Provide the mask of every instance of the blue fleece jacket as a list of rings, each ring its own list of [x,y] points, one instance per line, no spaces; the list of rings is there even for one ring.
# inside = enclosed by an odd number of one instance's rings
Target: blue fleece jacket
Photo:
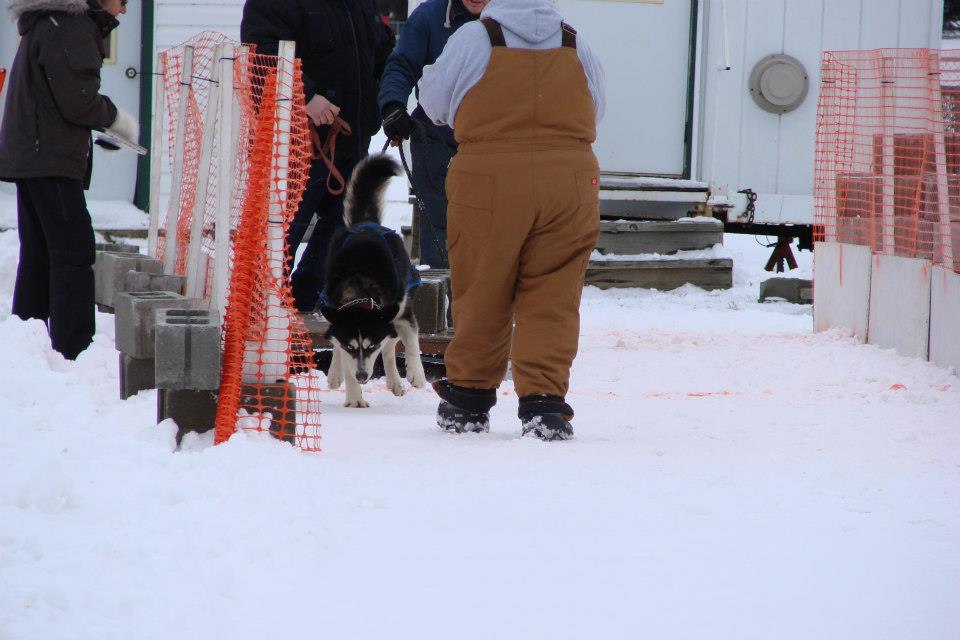
[[[427,0],[416,8],[409,17],[401,32],[398,44],[387,60],[380,82],[378,101],[380,108],[391,102],[406,104],[411,93],[421,77],[423,68],[434,63],[441,53],[449,37],[462,25],[478,18],[467,11],[459,0]],[[452,145],[456,145],[451,127],[433,124],[419,105],[412,114],[427,130]]]

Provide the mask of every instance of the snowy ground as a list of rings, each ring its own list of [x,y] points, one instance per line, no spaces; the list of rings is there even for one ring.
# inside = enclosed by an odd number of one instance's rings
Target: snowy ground
[[[394,398],[379,380],[371,386],[369,410],[345,409],[340,391],[324,397],[322,454],[306,454],[271,439],[241,434],[219,448],[192,434],[175,453],[173,424],[156,424],[154,391],[119,401],[112,317],[99,314],[96,342],[77,362],[67,363],[49,349],[42,324],[9,317],[17,247],[15,230],[0,234],[0,512],[0,639],[68,639],[464,638],[957,639],[960,589],[960,380],[953,373],[833,334],[812,334],[809,307],[755,301],[768,252],[749,237],[728,236],[724,251],[736,261],[736,287],[724,292],[585,291],[581,343],[569,398],[576,410],[576,441],[547,444],[520,438],[512,386],[505,382],[489,435],[453,437],[432,426],[436,397],[427,389]],[[0,200],[0,220],[10,220],[10,198]],[[91,203],[95,219],[116,206]],[[407,208],[394,206],[390,220],[400,223]],[[809,275],[810,253],[803,253],[801,275]]]

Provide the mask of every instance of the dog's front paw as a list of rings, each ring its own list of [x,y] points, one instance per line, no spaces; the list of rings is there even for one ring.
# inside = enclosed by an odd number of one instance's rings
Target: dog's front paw
[[[405,395],[405,389],[400,379],[395,380],[397,381],[391,381],[387,383],[387,387],[394,395],[399,397]]]
[[[350,408],[368,408],[369,404],[361,398],[360,399],[352,400],[348,399],[344,404],[345,407]]]
[[[418,361],[415,366],[408,366],[406,378],[414,388],[423,388],[426,384],[426,379],[424,370],[422,364]]]
[[[327,377],[328,389],[339,389],[343,382],[343,377],[339,369],[336,371],[331,370]]]

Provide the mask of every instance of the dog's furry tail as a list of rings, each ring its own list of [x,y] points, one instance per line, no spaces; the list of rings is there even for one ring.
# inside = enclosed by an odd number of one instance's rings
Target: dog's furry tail
[[[382,205],[383,195],[390,178],[400,175],[400,167],[397,162],[385,154],[377,154],[366,157],[355,168],[347,188],[344,205],[344,220],[347,227],[369,222],[378,223],[382,222]]]

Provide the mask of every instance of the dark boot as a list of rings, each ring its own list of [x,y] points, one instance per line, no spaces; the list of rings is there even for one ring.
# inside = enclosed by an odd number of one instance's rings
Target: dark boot
[[[518,414],[522,424],[522,436],[534,436],[544,441],[569,440],[574,436],[573,428],[570,422],[574,414],[573,409],[566,403],[562,397],[547,395],[533,395],[521,397],[519,401]]]
[[[442,400],[438,406],[437,417],[437,424],[443,430],[453,433],[480,432],[489,432],[489,410],[496,402],[496,394],[495,389],[477,389],[457,386],[450,383],[444,378],[433,383],[433,387]]]

